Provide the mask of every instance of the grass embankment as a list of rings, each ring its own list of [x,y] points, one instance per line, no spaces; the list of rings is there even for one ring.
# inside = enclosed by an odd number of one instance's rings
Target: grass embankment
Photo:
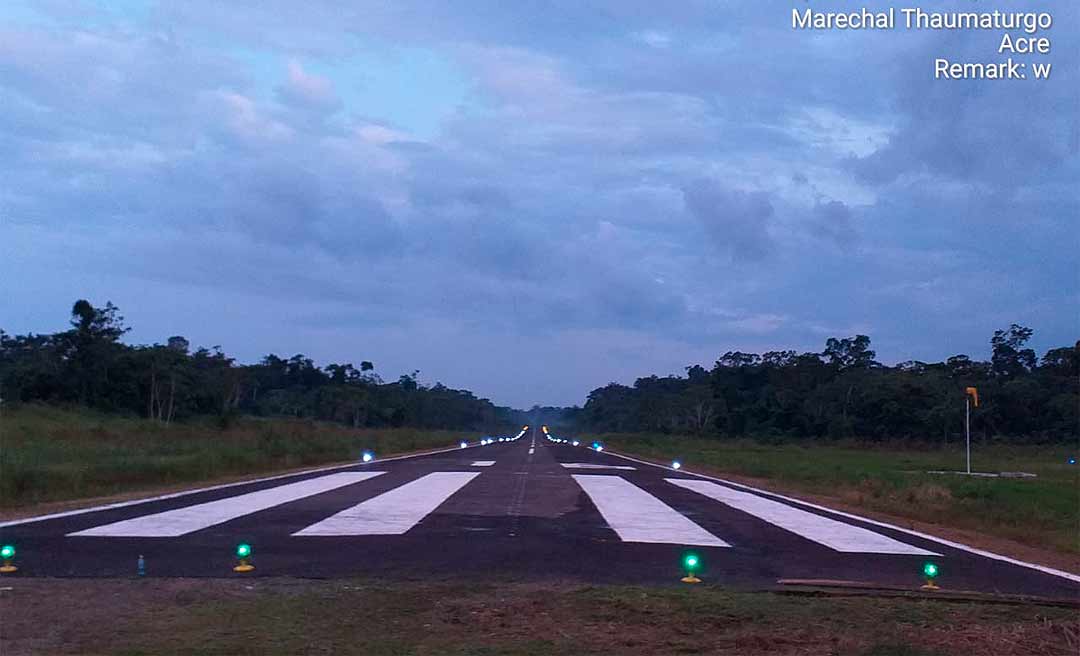
[[[11,509],[46,502],[101,496],[289,469],[356,459],[365,448],[381,456],[410,451],[451,446],[461,439],[476,437],[468,433],[408,429],[358,430],[334,424],[302,420],[242,418],[223,430],[211,420],[165,426],[153,421],[36,405],[6,408],[0,418],[0,508]]]
[[[1036,479],[990,478],[926,474],[931,470],[963,470],[964,462],[963,444],[946,449],[858,444],[766,444],[745,440],[717,440],[659,435],[613,434],[587,437],[602,440],[613,449],[663,461],[679,457],[692,469],[755,479],[771,489],[829,497],[848,505],[932,524],[972,530],[1071,555],[1080,554],[1080,466],[1066,464],[1072,454],[1067,446],[973,445],[973,470],[986,472],[1021,471],[1037,474]]]
[[[708,654],[825,654],[873,656],[1072,654],[1080,633],[1074,609],[1039,606],[990,605],[896,598],[804,598],[771,593],[734,592],[710,586],[655,588],[561,584],[453,584],[351,580],[317,581],[278,579],[230,580],[155,579],[106,581],[19,579],[0,595],[4,629],[0,645],[4,654],[284,654],[317,653],[381,655],[442,654]]]

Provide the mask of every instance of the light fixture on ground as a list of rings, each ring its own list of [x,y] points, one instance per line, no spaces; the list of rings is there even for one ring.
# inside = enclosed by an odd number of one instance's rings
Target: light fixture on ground
[[[671,468],[677,470],[681,468],[681,462],[678,460],[674,460],[672,463]]]
[[[7,573],[17,571],[17,567],[13,564],[13,560],[16,554],[16,550],[13,545],[7,544],[0,547],[0,557],[3,561],[3,565],[0,568],[0,572]]]
[[[459,447],[462,449],[468,448],[467,447],[467,443],[466,441],[462,441],[459,443]]]
[[[699,583],[702,581],[695,575],[700,565],[700,560],[696,553],[688,553],[683,556],[683,567],[687,575],[681,579],[682,582],[687,583]]]
[[[236,546],[235,553],[239,561],[237,565],[233,568],[235,572],[245,572],[252,571],[255,567],[249,562],[252,555],[252,549],[250,545],[246,543],[241,543]]]
[[[573,442],[572,440],[572,446],[576,447],[579,446],[580,442],[578,440],[574,440]]]
[[[936,590],[940,588],[936,585],[935,580],[939,573],[939,568],[934,562],[927,562],[923,564],[923,573],[926,583],[921,587],[925,590]]]
[[[362,462],[367,463],[372,461],[376,458],[373,452],[365,450],[362,454],[361,458]]]

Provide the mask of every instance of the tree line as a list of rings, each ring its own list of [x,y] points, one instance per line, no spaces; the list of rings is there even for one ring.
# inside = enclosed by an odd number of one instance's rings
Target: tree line
[[[1040,358],[1027,345],[1033,330],[1013,323],[1008,329],[995,331],[991,340],[992,356],[988,363],[957,354],[942,362],[907,361],[891,367],[877,362],[868,335],[828,339],[822,352],[773,351],[759,354],[730,351],[721,356],[709,370],[697,364],[686,368],[686,376],[642,377],[632,387],[615,383],[593,390],[576,418],[581,429],[597,432],[660,432],[720,437],[833,438],[950,440],[963,432],[965,387],[977,387],[981,406],[972,413],[972,437],[1002,437],[1035,441],[1076,440],[1080,423],[1080,345],[1050,349]]]
[[[166,425],[196,416],[216,416],[226,426],[240,414],[299,417],[333,421],[356,427],[409,427],[463,430],[493,430],[518,424],[522,417],[518,411],[497,405],[466,390],[451,389],[439,383],[428,387],[417,382],[418,370],[393,382],[384,382],[376,372],[373,362],[333,363],[320,367],[302,353],[286,359],[270,353],[256,364],[239,364],[217,347],[192,349],[187,339],[173,335],[164,344],[128,345],[121,340],[129,330],[118,308],[110,302],[101,308],[81,299],[72,306],[70,329],[51,334],[9,335],[0,329],[0,400],[82,405],[104,411],[141,415]]]

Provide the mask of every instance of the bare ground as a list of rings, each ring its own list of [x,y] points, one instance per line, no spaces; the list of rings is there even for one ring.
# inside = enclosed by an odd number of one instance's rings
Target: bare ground
[[[1075,609],[1030,605],[1009,605],[917,599],[794,597],[771,593],[735,592],[712,586],[653,588],[618,586],[585,586],[572,583],[459,585],[359,580],[318,581],[291,579],[152,579],[96,580],[0,578],[0,652],[7,656],[30,654],[600,654],[825,654],[871,656],[926,656],[930,655],[1005,656],[1014,654],[1075,655],[1080,649],[1080,622]]]

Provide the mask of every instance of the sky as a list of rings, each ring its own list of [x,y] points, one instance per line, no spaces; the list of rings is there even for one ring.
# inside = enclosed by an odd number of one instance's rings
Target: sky
[[[689,0],[387,2],[6,0],[0,8],[0,328],[15,334],[61,331],[77,298],[120,306],[132,343],[164,342],[172,334],[222,349],[242,362],[303,353],[319,363],[373,361],[384,380],[417,370],[422,384],[441,382],[514,407],[581,404],[594,387],[711,364],[726,351],[822,350],[826,338],[868,334],[881,362],[936,361],[960,353],[988,359],[991,333],[1015,322],[1035,329],[1032,345],[1041,353],[1080,338],[1080,6],[1074,2],[946,1],[919,5],[928,10],[1037,8],[1053,13],[1051,54],[1018,58],[1053,63],[1049,81],[933,80],[932,60],[997,61],[998,31],[795,31],[791,8],[830,9],[830,2]]]

